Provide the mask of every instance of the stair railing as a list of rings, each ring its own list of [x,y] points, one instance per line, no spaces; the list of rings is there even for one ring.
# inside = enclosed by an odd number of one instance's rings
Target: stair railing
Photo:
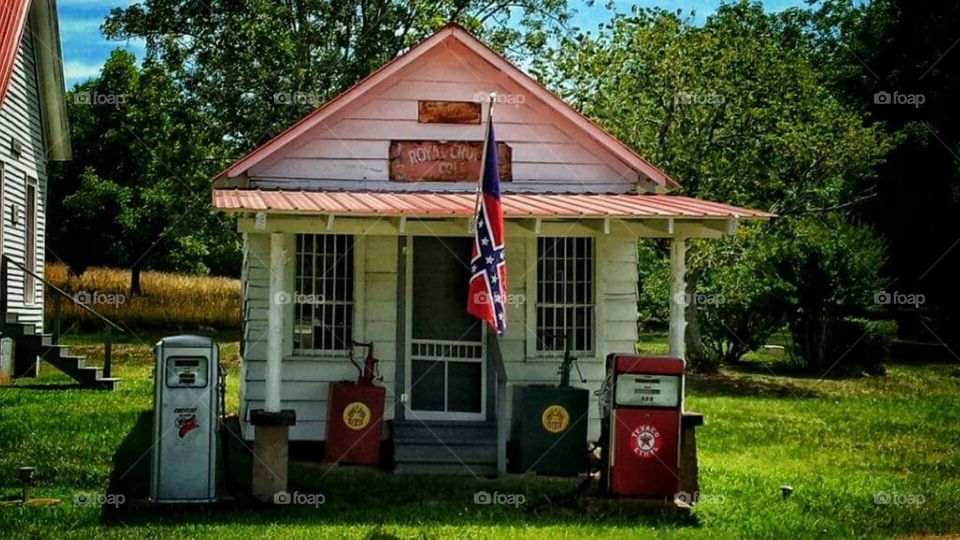
[[[112,350],[113,329],[123,333],[124,329],[62,289],[50,282],[42,276],[32,271],[19,262],[4,254],[0,263],[0,312],[7,314],[8,303],[9,267],[11,263],[27,274],[38,280],[51,290],[57,293],[54,297],[54,316],[52,338],[54,344],[59,344],[60,336],[61,298],[66,298],[82,309],[86,311],[102,321],[105,327],[104,360],[102,371],[104,378],[111,378]]]

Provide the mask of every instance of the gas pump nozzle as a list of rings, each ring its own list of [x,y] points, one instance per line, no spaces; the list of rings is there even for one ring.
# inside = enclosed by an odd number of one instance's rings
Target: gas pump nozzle
[[[358,371],[357,385],[372,385],[375,380],[383,380],[379,377],[377,365],[378,361],[373,355],[374,343],[351,342],[350,355],[350,361]],[[358,348],[366,349],[367,353],[362,367],[356,360],[354,354],[354,350]]]
[[[565,388],[570,387],[570,374],[573,367],[576,367],[580,379],[583,384],[587,382],[583,376],[576,358],[573,355],[570,348],[570,339],[568,334],[547,334],[547,336],[555,340],[558,339],[562,340],[564,345],[564,356],[558,371],[560,378],[559,388]]]

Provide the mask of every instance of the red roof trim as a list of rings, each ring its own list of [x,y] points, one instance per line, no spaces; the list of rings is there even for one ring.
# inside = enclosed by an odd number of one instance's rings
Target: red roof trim
[[[475,194],[471,193],[361,192],[317,192],[246,189],[214,189],[213,204],[216,209],[227,212],[265,212],[291,214],[326,214],[368,216],[392,216],[469,217],[474,212]],[[775,214],[677,195],[601,194],[557,194],[509,193],[503,195],[504,215],[509,218],[644,218],[648,217],[768,219]]]
[[[0,9],[0,58],[0,107],[4,100],[11,81],[22,37],[26,24],[30,4],[30,0],[4,0]]]

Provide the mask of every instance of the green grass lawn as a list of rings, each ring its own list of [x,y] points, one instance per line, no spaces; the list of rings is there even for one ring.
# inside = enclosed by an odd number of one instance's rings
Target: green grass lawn
[[[118,512],[119,523],[101,521],[101,507],[74,504],[78,493],[104,493],[110,483],[141,491],[150,457],[143,452],[152,401],[152,360],[150,346],[158,336],[128,336],[114,347],[114,373],[125,380],[116,393],[69,389],[46,389],[32,385],[66,384],[70,381],[45,365],[40,380],[18,381],[16,388],[0,389],[0,499],[18,494],[17,467],[28,464],[37,468],[35,496],[61,498],[64,503],[51,507],[0,506],[0,537],[241,537],[486,538],[491,536],[528,538],[750,537],[870,536],[960,534],[960,364],[890,365],[886,377],[828,380],[772,374],[774,354],[753,355],[743,366],[714,376],[689,378],[687,408],[705,413],[706,423],[699,432],[702,497],[691,523],[679,524],[657,519],[591,518],[561,504],[531,506],[566,493],[576,485],[574,480],[534,479],[481,480],[399,477],[377,471],[323,468],[303,462],[291,465],[291,491],[325,494],[323,506],[290,506],[210,512]],[[473,505],[474,492],[522,493],[528,504],[518,507]],[[234,335],[222,351],[231,374],[229,408],[236,410],[238,351]],[[80,351],[100,360],[96,336],[72,337]],[[246,470],[250,462],[233,443],[235,469]],[[648,341],[653,352],[664,349],[662,336]],[[779,486],[792,485],[794,495],[783,501]]]

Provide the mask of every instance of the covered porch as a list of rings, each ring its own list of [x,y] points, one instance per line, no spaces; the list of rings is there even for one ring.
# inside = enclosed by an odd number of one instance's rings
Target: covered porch
[[[395,442],[397,470],[488,475],[504,471],[507,427],[511,418],[510,386],[555,383],[565,335],[580,366],[592,397],[604,378],[604,359],[608,353],[634,351],[637,341],[637,239],[664,238],[671,240],[671,354],[683,357],[685,241],[690,238],[715,238],[735,232],[738,220],[767,217],[762,213],[689,198],[665,195],[537,194],[505,194],[506,246],[509,273],[508,331],[500,340],[493,339],[483,323],[465,314],[474,199],[473,193],[296,192],[249,189],[216,189],[213,202],[219,210],[239,213],[238,226],[246,242],[243,278],[245,299],[241,409],[245,437],[252,438],[249,411],[295,409],[297,422],[290,430],[291,441],[324,441],[327,383],[356,377],[344,351],[350,341],[373,342],[387,393],[384,436]],[[599,436],[599,408],[592,401],[587,419],[589,441]]]

